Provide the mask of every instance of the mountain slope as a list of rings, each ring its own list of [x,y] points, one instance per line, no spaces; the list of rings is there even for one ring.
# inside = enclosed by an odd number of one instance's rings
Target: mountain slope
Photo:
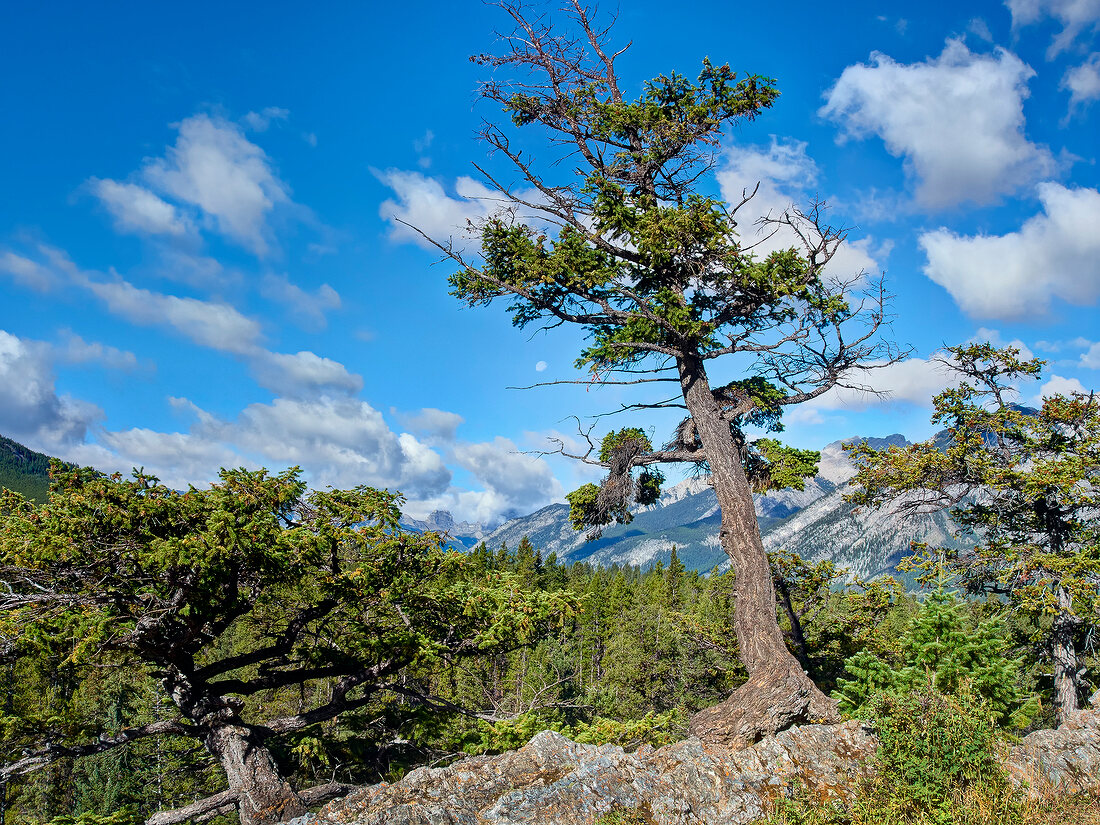
[[[807,480],[804,491],[786,490],[753,497],[766,549],[788,549],[811,561],[831,559],[855,576],[867,579],[893,570],[898,561],[909,553],[913,540],[939,545],[954,545],[955,526],[946,513],[910,517],[899,515],[896,507],[858,510],[844,500],[854,470],[841,446],[850,439],[824,447],[817,477]],[[637,510],[631,524],[610,526],[599,538],[589,542],[569,525],[567,505],[552,505],[523,518],[511,520],[483,537],[491,549],[505,542],[513,548],[524,535],[546,556],[553,552],[564,562],[584,561],[603,566],[622,564],[647,566],[659,561],[667,563],[674,545],[682,562],[693,570],[727,569],[728,561],[718,542],[720,516],[716,496],[705,478],[691,478],[666,490],[656,504]],[[876,449],[907,444],[901,435],[865,439]]]
[[[30,499],[40,502],[45,501],[47,494],[50,456],[36,452],[8,438],[0,436],[0,488],[13,490]]]

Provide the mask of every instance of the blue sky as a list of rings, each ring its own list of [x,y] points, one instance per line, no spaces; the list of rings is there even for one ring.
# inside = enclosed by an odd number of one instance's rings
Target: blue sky
[[[397,3],[8,4],[0,31],[0,103],[8,121],[0,145],[0,432],[40,450],[111,471],[144,466],[176,486],[210,481],[220,466],[301,466],[316,485],[368,484],[402,490],[412,516],[448,508],[456,517],[491,523],[547,505],[592,475],[567,462],[530,455],[554,435],[575,433],[574,421],[636,398],[614,388],[567,386],[522,391],[507,388],[543,380],[584,378],[571,367],[581,340],[569,329],[536,336],[512,328],[503,309],[465,309],[446,293],[449,269],[393,219],[397,216],[442,237],[492,208],[471,164],[496,164],[475,137],[480,120],[498,115],[476,96],[486,72],[467,56],[493,49],[503,13],[479,2],[413,2]],[[702,57],[777,79],[781,96],[772,111],[726,136],[708,189],[732,197],[760,182],[759,195],[740,216],[747,235],[756,232],[749,216],[824,197],[835,222],[851,227],[848,248],[832,263],[835,273],[885,272],[896,317],[890,334],[915,357],[870,379],[888,398],[836,393],[788,413],[787,440],[812,448],[849,435],[929,434],[929,399],[946,381],[929,358],[942,346],[976,338],[1016,344],[1049,361],[1043,381],[1020,388],[1021,398],[1096,387],[1100,362],[1100,171],[1100,0],[1010,0],[1006,3],[766,4],[622,0],[615,37],[633,45],[618,64],[629,89],[662,72],[697,73]],[[643,419],[659,438],[672,418]],[[630,421],[597,420],[597,430]]]

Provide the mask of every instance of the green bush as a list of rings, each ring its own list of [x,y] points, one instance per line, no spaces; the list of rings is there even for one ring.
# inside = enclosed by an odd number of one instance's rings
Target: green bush
[[[869,653],[859,653],[844,662],[849,679],[839,679],[833,695],[842,713],[850,717],[866,718],[878,696],[885,694],[900,697],[930,685],[939,695],[956,696],[967,690],[984,700],[997,724],[1021,728],[1038,710],[1038,702],[1019,686],[1017,676],[1021,668],[1020,661],[1010,656],[1003,626],[995,621],[976,623],[968,621],[963,603],[941,587],[929,595],[911,621],[901,641],[902,660],[893,665]]]

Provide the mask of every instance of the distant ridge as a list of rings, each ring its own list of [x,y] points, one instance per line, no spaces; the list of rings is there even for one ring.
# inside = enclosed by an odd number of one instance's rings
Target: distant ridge
[[[11,439],[0,435],[0,489],[9,489],[37,502],[45,502],[48,490],[50,456],[37,452]]]
[[[897,562],[910,553],[914,541],[954,547],[956,527],[947,513],[913,516],[901,515],[896,508],[858,509],[844,500],[854,469],[842,446],[863,440],[876,449],[909,444],[903,436],[896,434],[883,438],[848,438],[822,448],[818,476],[807,480],[803,491],[785,490],[754,497],[764,543],[768,551],[787,549],[810,561],[828,559],[849,570],[850,577],[868,579],[896,571]],[[586,542],[584,533],[572,530],[566,504],[552,504],[476,537],[455,535],[456,543],[468,547],[482,539],[494,551],[504,542],[513,549],[525,535],[544,557],[554,552],[562,563],[581,561],[607,567],[615,564],[645,566],[668,562],[674,545],[681,562],[699,572],[728,569],[728,560],[718,541],[720,514],[716,497],[706,477],[693,477],[665,490],[657,504],[636,509],[631,524],[609,526],[598,539]]]

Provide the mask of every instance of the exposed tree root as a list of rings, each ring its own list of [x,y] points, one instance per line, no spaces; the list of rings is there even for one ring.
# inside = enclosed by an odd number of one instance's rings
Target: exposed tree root
[[[825,696],[801,669],[778,666],[757,669],[747,682],[735,691],[724,702],[695,714],[690,722],[690,733],[706,743],[730,749],[748,747],[766,737],[797,724],[839,722],[840,718],[834,701]]]

